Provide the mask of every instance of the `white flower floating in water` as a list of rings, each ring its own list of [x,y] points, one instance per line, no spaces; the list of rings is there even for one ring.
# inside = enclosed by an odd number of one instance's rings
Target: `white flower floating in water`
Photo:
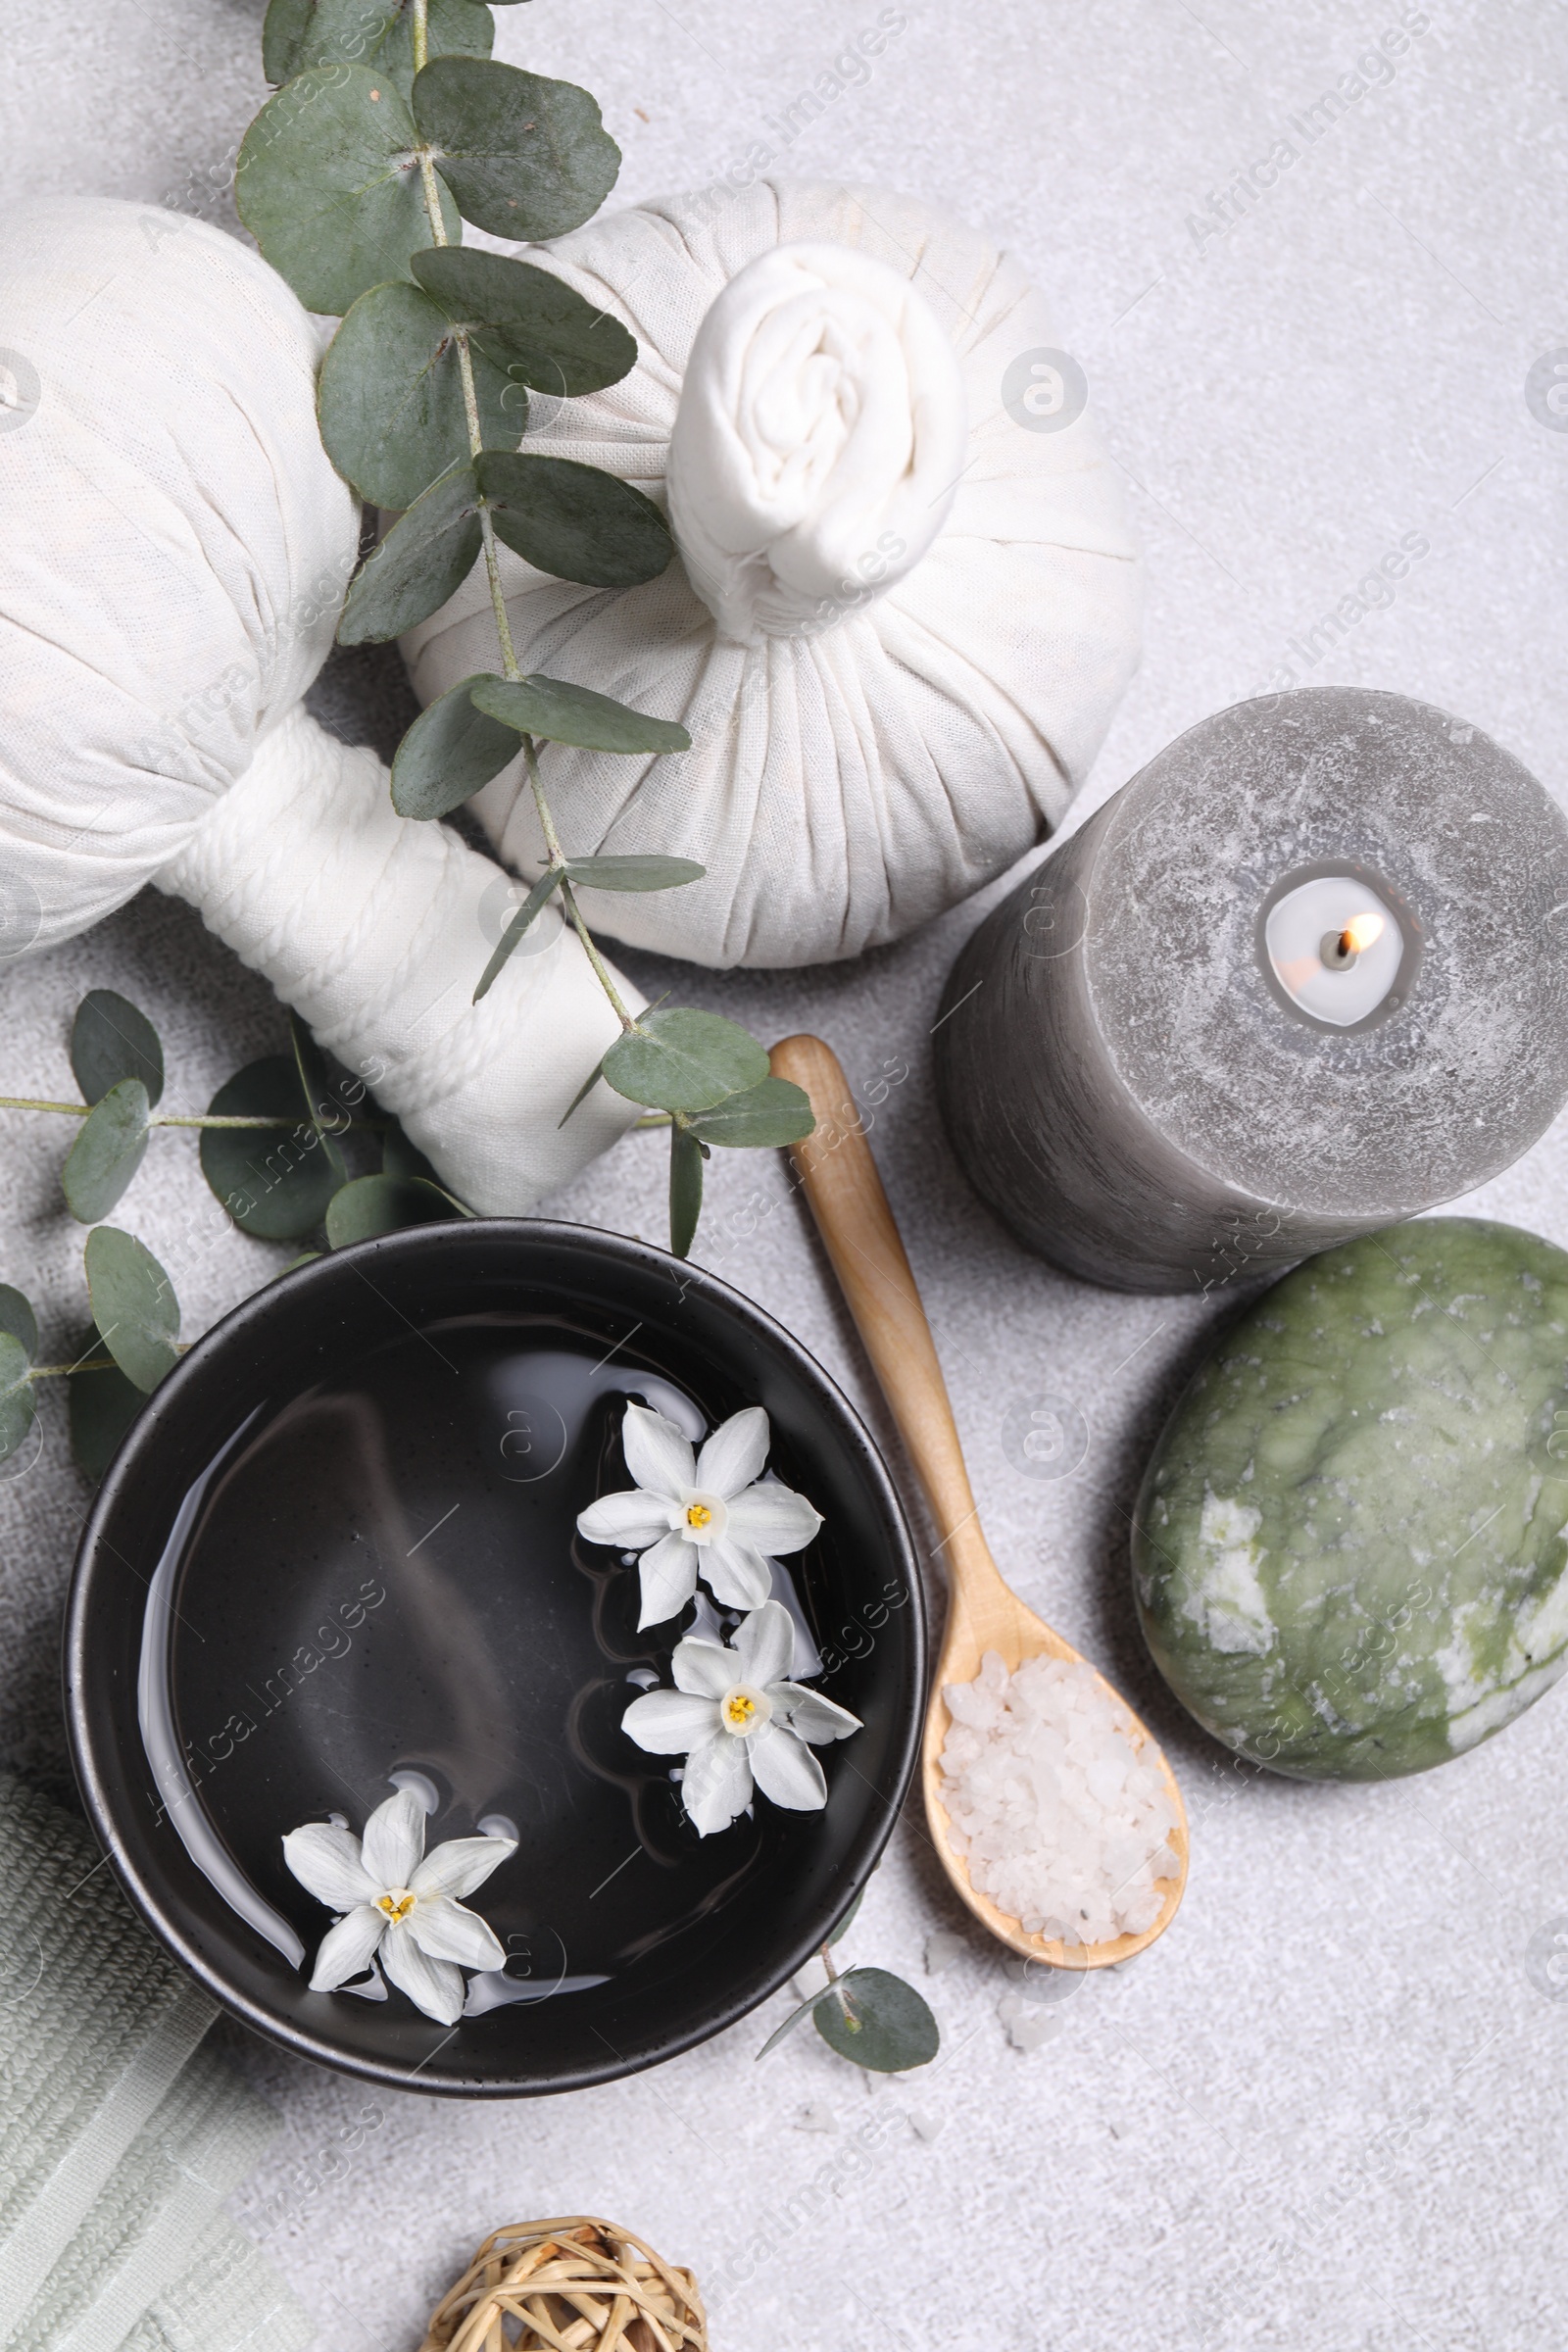
[[[314,1896],[341,1915],[319,1946],[311,1980],[312,1990],[334,1990],[380,1959],[387,1976],[424,2014],[445,2025],[454,2025],[463,2010],[466,1988],[461,1968],[494,1972],[504,1967],[506,1954],[487,1923],[456,1899],[476,1889],[515,1849],[514,1839],[485,1836],[447,1841],[424,1856],[425,1813],[414,1791],[401,1790],[370,1813],[362,1838],[330,1824],[310,1824],[290,1832],[282,1840],[286,1866]]]
[[[591,1542],[644,1548],[640,1560],[642,1628],[675,1616],[695,1592],[699,1572],[716,1599],[730,1608],[755,1609],[767,1599],[772,1586],[766,1556],[797,1551],[810,1542],[823,1520],[807,1498],[777,1483],[759,1484],[769,1451],[769,1418],[761,1407],[745,1408],[715,1429],[695,1457],[691,1444],[669,1419],[644,1406],[628,1403],[622,1426],[622,1450],[639,1488],[603,1496],[578,1515],[577,1530]]]
[[[769,1598],[736,1629],[733,1648],[692,1636],[680,1641],[673,1653],[674,1690],[653,1690],[633,1701],[622,1718],[622,1729],[647,1752],[687,1756],[681,1793],[686,1811],[703,1837],[729,1826],[752,1799],[754,1784],[776,1804],[791,1810],[818,1810],[826,1803],[826,1779],[809,1746],[844,1739],[862,1726],[856,1715],[801,1684],[782,1679],[794,1656],[794,1625],[783,1604]]]

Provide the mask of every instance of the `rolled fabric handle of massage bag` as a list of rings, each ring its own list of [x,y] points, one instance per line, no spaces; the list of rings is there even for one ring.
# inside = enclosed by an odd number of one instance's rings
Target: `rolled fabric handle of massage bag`
[[[507,877],[444,826],[402,819],[392,808],[387,769],[371,752],[343,745],[299,707],[261,745],[249,769],[204,818],[181,855],[155,877],[159,887],[192,903],[213,931],[301,1014],[323,1049],[367,1083],[461,1199],[486,1214],[521,1214],[616,1140],[639,1114],[638,1107],[600,1084],[563,1127],[562,1118],[620,1026],[572,931],[548,904],[482,1002],[470,1002],[506,913]],[[646,1001],[618,974],[617,987],[633,1010]]]

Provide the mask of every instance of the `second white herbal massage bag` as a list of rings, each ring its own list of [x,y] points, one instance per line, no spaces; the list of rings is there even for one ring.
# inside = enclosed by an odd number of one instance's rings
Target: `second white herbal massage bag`
[[[641,356],[624,381],[536,419],[527,446],[609,469],[655,497],[670,515],[680,560],[647,586],[614,593],[550,579],[503,550],[508,609],[521,665],[597,689],[689,728],[693,750],[654,761],[547,746],[540,758],[568,854],[674,853],[705,864],[705,880],[657,896],[584,897],[596,923],[626,941],[709,964],[798,965],[849,956],[906,934],[1004,870],[1058,822],[1092,761],[1138,657],[1142,582],[1114,467],[1085,408],[1083,380],[1022,268],[974,228],[888,189],[764,179],[639,206],[526,253],[631,328]],[[446,607],[403,641],[416,692],[427,702],[497,660],[486,585],[477,568]],[[544,848],[518,762],[486,786],[473,805],[498,852],[519,873],[538,873]]]

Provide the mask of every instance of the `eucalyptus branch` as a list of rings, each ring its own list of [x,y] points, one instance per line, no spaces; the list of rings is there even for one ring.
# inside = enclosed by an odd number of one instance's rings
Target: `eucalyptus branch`
[[[492,58],[495,25],[482,0],[409,0],[368,39],[357,11],[274,0],[264,32],[264,66],[275,92],[245,135],[236,175],[236,206],[261,249],[310,310],[341,318],[318,377],[318,418],[326,454],[365,503],[399,516],[352,579],[337,631],[343,645],[391,642],[436,612],[482,556],[501,669],[463,678],[426,707],[405,733],[392,762],[392,804],[405,818],[443,819],[522,756],[542,836],[545,865],[477,977],[473,1001],[483,999],[555,893],[621,1031],[579,1089],[562,1124],[600,1083],[670,1129],[670,1247],[683,1256],[695,1231],[710,1148],[777,1148],[811,1131],[810,1103],[799,1088],[772,1076],[761,1044],[724,1015],[678,1006],[631,1011],[583,916],[580,892],[662,892],[701,882],[706,868],[690,857],[566,852],[539,774],[539,743],[642,759],[691,750],[687,727],[580,684],[525,669],[514,643],[502,573],[502,545],[543,573],[599,590],[628,591],[659,578],[677,555],[666,513],[619,474],[522,447],[512,387],[588,398],[626,378],[639,357],[629,328],[540,264],[464,245],[460,220],[495,237],[547,246],[593,217],[614,183],[621,156],[590,92]]]
[[[502,589],[496,535],[488,508],[482,506],[479,517],[486,573],[503,662],[504,674],[511,683],[520,678]],[[458,324],[454,332],[470,458],[477,459],[483,452],[483,437],[467,329]],[[423,196],[432,246],[446,249],[448,241],[442,214],[432,149],[426,143],[418,150]],[[416,73],[423,69],[428,57],[428,0],[414,0],[412,34],[413,59]]]
[[[479,512],[483,558],[505,679],[517,684],[522,676],[511,631],[500,570],[498,543],[488,502],[481,500]],[[592,969],[625,1033],[637,1031],[638,1022],[625,1004],[589,931],[569,882],[562,880],[562,900]],[[567,862],[540,778],[534,738],[525,732],[521,737],[524,760],[546,848],[549,869],[564,874]],[[467,331],[460,324],[454,332],[470,456],[476,462],[483,454],[483,437]],[[432,152],[427,143],[419,151],[422,187],[432,241],[439,248],[447,245]],[[414,0],[412,30],[413,59],[416,74],[426,64],[428,53],[428,0]]]

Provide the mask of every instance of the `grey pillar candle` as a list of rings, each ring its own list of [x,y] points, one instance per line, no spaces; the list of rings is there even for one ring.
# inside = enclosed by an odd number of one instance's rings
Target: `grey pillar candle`
[[[1079,1276],[1130,1291],[1200,1289],[1274,1268],[1455,1197],[1508,1165],[1544,1132],[1568,1093],[1568,821],[1528,770],[1485,735],[1435,708],[1383,692],[1324,688],[1248,702],[1204,721],[1164,749],[985,920],[953,967],[935,1036],[938,1096],[956,1152],[980,1194],[1026,1244]]]

